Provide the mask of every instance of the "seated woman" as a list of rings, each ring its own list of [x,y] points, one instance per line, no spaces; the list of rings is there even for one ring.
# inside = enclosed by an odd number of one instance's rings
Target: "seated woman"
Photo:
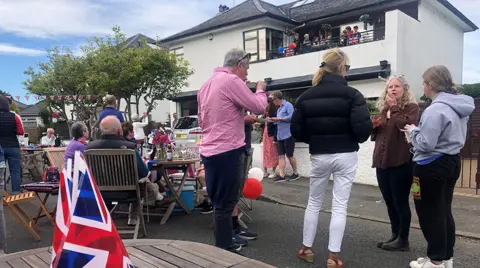
[[[68,159],[72,159],[72,167],[75,155],[75,151],[79,151],[82,153],[85,151],[87,144],[86,142],[89,136],[89,132],[85,124],[81,122],[77,122],[72,125],[71,130],[71,135],[73,138],[69,143],[65,150],[64,160],[65,166],[66,166]]]
[[[135,136],[134,132],[134,128],[132,124],[128,122],[124,122],[122,125],[123,135],[124,139],[128,141],[130,141],[136,143],[136,140],[134,136]]]

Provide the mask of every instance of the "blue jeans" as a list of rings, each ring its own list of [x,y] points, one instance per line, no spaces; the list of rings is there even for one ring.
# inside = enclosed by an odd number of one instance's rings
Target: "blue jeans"
[[[12,191],[18,193],[21,189],[20,184],[21,186],[21,163],[20,165],[21,157],[21,152],[19,147],[14,147],[10,148],[3,148],[4,152],[5,160],[7,161],[11,177]]]

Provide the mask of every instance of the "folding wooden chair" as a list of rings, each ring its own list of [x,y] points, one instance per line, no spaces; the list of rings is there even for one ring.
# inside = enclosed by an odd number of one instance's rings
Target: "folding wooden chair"
[[[135,197],[127,200],[108,200],[111,201],[121,203],[136,203],[138,212],[137,217],[137,222],[133,231],[131,230],[117,230],[121,234],[132,234],[135,236],[132,238],[137,240],[140,222],[142,226],[144,236],[147,235],[142,207],[142,200],[140,195],[139,180],[137,169],[136,151],[128,149],[92,149],[84,151],[84,154],[87,164],[91,171],[101,193],[110,192],[126,192],[130,191],[136,193]],[[116,205],[110,212],[112,214],[118,205]]]
[[[63,167],[64,163],[64,157],[66,148],[64,147],[57,147],[53,148],[44,148],[44,152],[45,152],[47,157],[50,164],[50,166],[56,167],[61,171]]]
[[[38,201],[42,210],[52,223],[52,225],[55,225],[54,221],[47,209],[42,202],[39,197],[35,192],[26,192],[18,194],[12,195],[9,194],[5,191],[3,191],[4,196],[3,199],[3,205],[9,210],[10,210],[19,223],[20,223],[33,235],[36,240],[40,240],[40,237],[37,232],[40,230],[34,218],[29,217],[19,205],[21,203],[26,203],[32,201]]]

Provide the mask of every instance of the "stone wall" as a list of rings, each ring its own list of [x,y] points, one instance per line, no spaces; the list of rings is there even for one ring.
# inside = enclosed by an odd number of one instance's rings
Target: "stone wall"
[[[360,149],[358,153],[358,157],[359,161],[355,181],[355,183],[365,184],[378,186],[375,173],[375,169],[371,168],[372,164],[372,156],[374,148],[374,142],[368,141],[360,145]],[[302,143],[296,143],[295,156],[297,160],[298,170],[299,174],[304,177],[309,177],[310,167],[311,169],[310,155],[308,149],[308,144]],[[262,166],[263,159],[262,152],[262,148],[261,144],[253,144],[252,146],[254,149],[253,166],[263,168]],[[291,168],[289,165],[287,168],[287,174],[291,174]]]

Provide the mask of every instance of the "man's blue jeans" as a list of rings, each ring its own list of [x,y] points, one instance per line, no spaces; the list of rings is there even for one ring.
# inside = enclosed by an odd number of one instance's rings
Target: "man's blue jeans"
[[[8,164],[9,169],[11,178],[12,189],[12,193],[16,193],[20,192],[21,188],[20,186],[21,184],[21,152],[19,147],[14,147],[10,148],[3,148],[4,152],[5,159]]]

